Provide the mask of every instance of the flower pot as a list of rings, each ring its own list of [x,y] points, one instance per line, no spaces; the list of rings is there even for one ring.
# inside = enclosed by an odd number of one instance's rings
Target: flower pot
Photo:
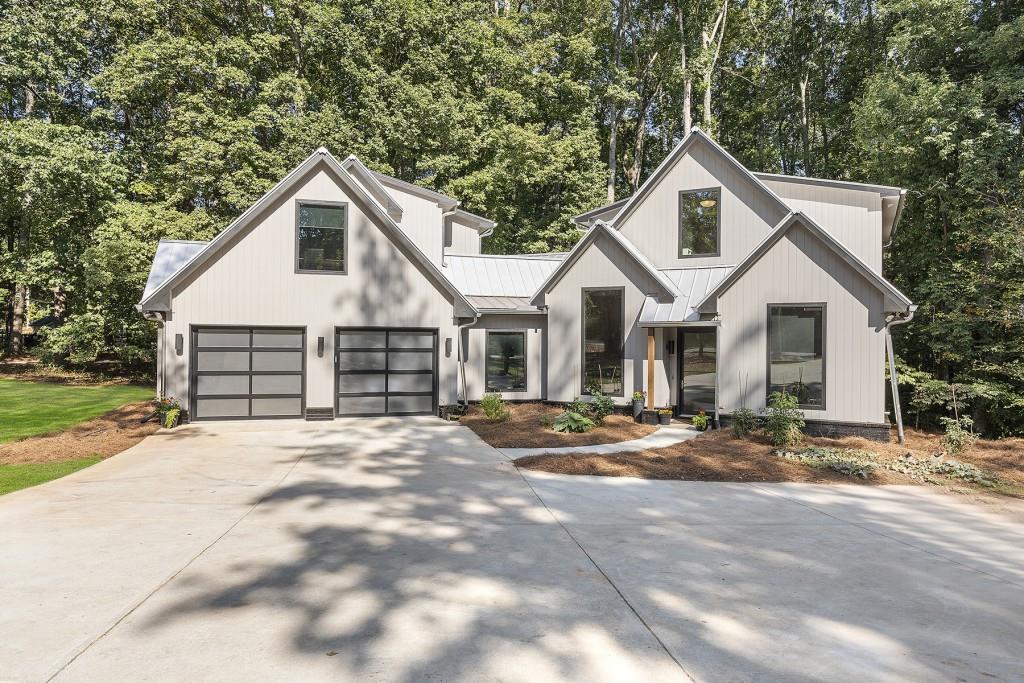
[[[636,422],[641,422],[641,418],[644,410],[644,401],[634,399],[632,402],[632,407],[633,417]]]
[[[667,425],[671,424],[672,417],[671,413],[658,413],[658,423],[661,425]]]
[[[649,425],[655,425],[659,424],[659,417],[657,411],[653,410],[642,410],[642,423]]]

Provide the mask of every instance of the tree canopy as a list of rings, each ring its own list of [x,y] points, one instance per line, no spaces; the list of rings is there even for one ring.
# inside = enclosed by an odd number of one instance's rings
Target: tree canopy
[[[911,191],[900,227],[886,254],[886,274],[921,306],[916,318],[896,335],[913,410],[941,411],[954,384],[986,434],[1024,433],[1024,209],[1022,202],[1024,83],[1024,12],[1009,0],[559,0],[544,3],[504,0],[70,0],[55,4],[0,0],[0,300],[4,301],[7,351],[18,350],[25,321],[53,314],[65,323],[45,347],[60,357],[88,358],[104,352],[138,363],[152,358],[153,331],[134,311],[158,238],[209,239],[319,145],[341,154],[354,153],[377,170],[458,196],[468,209],[495,218],[501,226],[485,247],[492,252],[564,250],[580,237],[569,217],[633,191],[692,126],[701,124],[750,169],[899,185]]]

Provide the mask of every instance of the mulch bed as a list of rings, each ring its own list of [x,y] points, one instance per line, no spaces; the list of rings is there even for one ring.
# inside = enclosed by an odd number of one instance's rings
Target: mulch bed
[[[545,455],[520,458],[515,464],[528,469],[564,474],[635,477],[653,479],[735,482],[793,482],[871,484],[916,484],[921,483],[908,476],[885,470],[875,470],[867,479],[814,468],[773,455],[775,448],[761,436],[739,439],[726,430],[706,432],[695,439],[668,447],[641,452],[606,455]],[[958,459],[970,463],[1008,482],[1024,485],[1024,439],[1008,439],[997,441],[978,441],[973,449]],[[829,439],[823,438],[806,438],[805,445],[870,450],[885,458],[898,458],[909,451],[920,458],[941,450],[939,436],[911,430],[907,434],[906,446],[894,442],[885,444],[858,438]]]
[[[630,416],[616,414],[606,417],[604,425],[585,433],[560,433],[553,430],[549,424],[563,411],[561,407],[535,402],[525,403],[509,403],[510,418],[503,422],[491,422],[478,406],[472,406],[469,412],[458,421],[471,429],[489,445],[501,448],[534,447],[565,447],[613,443],[640,438],[654,432],[657,426],[636,424]]]
[[[139,421],[154,411],[151,402],[145,401],[126,405],[96,418],[52,434],[33,437],[0,445],[0,464],[56,462],[94,456],[109,457],[134,445],[161,427],[156,419],[143,424]]]

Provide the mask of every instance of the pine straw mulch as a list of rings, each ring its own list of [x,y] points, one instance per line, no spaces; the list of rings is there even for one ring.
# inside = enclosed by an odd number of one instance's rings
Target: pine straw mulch
[[[479,406],[471,406],[467,414],[460,418],[459,423],[472,429],[480,438],[491,446],[500,448],[537,447],[565,447],[613,443],[640,438],[656,431],[656,426],[635,423],[631,416],[614,414],[607,417],[603,426],[599,426],[586,433],[558,433],[549,426],[562,411],[562,407],[535,402],[523,403],[507,403],[511,415],[505,422],[492,422],[483,413]]]
[[[97,456],[108,457],[129,448],[161,427],[156,419],[143,423],[139,422],[154,411],[150,401],[127,404],[98,417],[51,434],[37,436],[0,445],[0,464],[55,462]]]
[[[637,477],[641,478],[733,482],[783,482],[879,484],[917,484],[922,483],[906,475],[881,469],[873,471],[867,479],[815,468],[776,456],[774,447],[761,435],[737,439],[727,430],[706,432],[695,439],[668,447],[641,452],[604,455],[543,455],[516,459],[516,465],[527,469],[564,474]],[[995,441],[979,440],[971,450],[957,459],[974,465],[1012,485],[996,492],[1024,496],[1024,439],[1015,438]],[[907,434],[907,444],[882,443],[851,437],[836,439],[806,437],[803,445],[869,450],[884,458],[898,458],[908,452],[922,459],[941,450],[938,435],[910,430]],[[955,486],[969,488],[962,482],[950,482]]]

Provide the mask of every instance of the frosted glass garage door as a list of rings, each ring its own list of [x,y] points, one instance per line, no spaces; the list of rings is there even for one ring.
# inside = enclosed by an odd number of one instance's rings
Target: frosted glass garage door
[[[397,329],[337,328],[335,337],[336,399],[336,413],[340,416],[406,415],[435,414],[437,407],[437,332],[433,330],[411,329]]]
[[[191,348],[191,420],[205,420],[259,418],[298,418],[304,415],[305,334],[302,328],[246,328],[209,326],[193,328]]]

